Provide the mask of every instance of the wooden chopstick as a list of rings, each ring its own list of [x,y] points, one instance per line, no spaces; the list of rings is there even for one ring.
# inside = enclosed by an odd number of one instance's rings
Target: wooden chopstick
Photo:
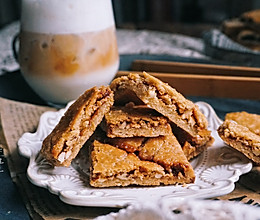
[[[160,79],[164,82],[166,82],[184,95],[187,96],[196,96],[215,97],[230,98],[251,99],[260,100],[260,77],[223,76],[209,75],[187,74],[181,74],[155,73],[150,72],[148,73]],[[130,74],[129,71],[118,71],[117,77]],[[142,72],[130,71],[133,73],[143,74]]]
[[[211,75],[234,76],[245,76],[260,77],[260,68],[255,67],[235,66],[205,64],[192,63],[180,62],[160,61],[148,60],[135,60],[132,64],[132,70],[137,71],[157,72],[166,73],[175,73],[190,74]]]

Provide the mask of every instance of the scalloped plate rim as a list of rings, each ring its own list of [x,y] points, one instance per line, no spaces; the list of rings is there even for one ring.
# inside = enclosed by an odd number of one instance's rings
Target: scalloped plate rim
[[[64,110],[62,109],[56,112],[46,112],[42,114],[38,128],[35,133],[29,133],[27,132],[22,135],[18,142],[18,150],[21,155],[28,157],[30,161],[27,170],[28,179],[34,184],[41,187],[46,188],[52,193],[58,195],[60,199],[64,202],[72,205],[108,207],[123,207],[135,202],[144,202],[147,198],[154,199],[155,202],[174,199],[179,197],[200,198],[207,198],[219,196],[227,194],[233,191],[236,182],[242,174],[249,172],[252,168],[252,163],[244,157],[241,153],[237,152],[237,157],[243,158],[244,163],[239,165],[235,170],[236,171],[232,178],[225,180],[227,183],[219,189],[215,190],[214,186],[221,183],[222,180],[217,181],[217,184],[211,183],[212,187],[207,189],[197,184],[190,184],[186,187],[174,186],[169,186],[149,187],[144,190],[140,187],[115,188],[115,193],[109,194],[112,188],[102,189],[96,189],[91,187],[85,186],[84,190],[89,191],[89,194],[81,194],[77,189],[69,190],[59,187],[54,188],[49,181],[54,181],[60,175],[54,174],[39,173],[40,168],[35,161],[38,153],[40,149],[33,150],[35,138],[30,144],[30,137],[47,136],[46,131],[43,131],[45,121],[49,114],[60,118],[71,103],[69,103]],[[222,122],[217,116],[213,108],[208,103],[202,102],[195,103],[204,111],[208,111],[210,119],[214,121],[215,119],[215,127]],[[201,154],[195,161],[198,160],[196,165],[200,169],[202,165],[206,167],[209,160],[207,157],[212,147],[212,152],[214,153],[214,144],[210,149]],[[138,193],[141,189],[141,196],[128,196],[121,192],[132,191],[137,189]],[[99,196],[95,195],[95,191],[105,192],[106,197]],[[152,194],[155,189],[158,191],[158,189],[164,193],[154,196]],[[172,194],[168,196],[164,191],[168,188],[171,190]],[[46,179],[37,179],[38,175],[45,175]],[[70,174],[72,168],[71,166],[68,168],[61,168],[67,170]],[[202,188],[196,191],[192,187],[200,187]],[[29,156],[25,151],[31,150]],[[218,139],[218,143],[220,138],[213,135],[215,139]],[[81,174],[78,172],[78,178],[81,179]],[[223,143],[223,149],[227,146]],[[142,196],[147,196],[143,199],[141,199]],[[41,141],[43,140],[38,140],[38,145]],[[150,194],[145,194],[151,190]],[[203,172],[200,170],[199,175]],[[43,167],[41,171],[45,171]],[[200,178],[196,177],[196,181]],[[107,201],[103,201],[105,197]],[[218,151],[217,145],[215,147]],[[45,134],[41,133],[45,132]]]

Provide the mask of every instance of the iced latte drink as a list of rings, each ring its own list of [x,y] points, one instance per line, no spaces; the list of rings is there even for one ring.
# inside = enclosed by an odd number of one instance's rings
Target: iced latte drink
[[[109,84],[115,75],[118,69],[119,61],[115,31],[115,27],[111,0],[22,0],[22,10],[20,40],[19,61],[22,74],[30,86],[44,99],[49,102],[59,104],[64,104],[76,98],[83,92],[90,87]]]

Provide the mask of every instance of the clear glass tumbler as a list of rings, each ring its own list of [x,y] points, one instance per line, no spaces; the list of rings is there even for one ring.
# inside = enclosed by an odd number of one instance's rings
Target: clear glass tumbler
[[[111,0],[22,0],[21,22],[19,54],[18,58],[22,73],[25,79],[37,94],[49,103],[60,104],[64,104],[76,98],[87,89],[96,86],[109,84],[118,70],[119,62],[114,18],[112,4]]]

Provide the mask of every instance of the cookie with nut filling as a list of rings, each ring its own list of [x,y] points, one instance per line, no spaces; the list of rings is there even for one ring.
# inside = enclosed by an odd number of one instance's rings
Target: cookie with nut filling
[[[172,125],[174,133],[179,141],[185,148],[186,156],[190,159],[196,156],[208,147],[212,145],[214,139],[211,135],[211,133],[208,129],[208,123],[206,118],[196,105],[191,101],[187,99],[168,84],[144,72],[142,76],[138,74],[131,74],[114,79],[110,86],[115,95],[115,103],[122,106],[126,102],[132,101],[140,104],[140,102],[155,110],[164,116],[168,118]]]
[[[41,153],[45,159],[55,166],[69,166],[71,162],[76,156],[84,144],[90,137],[94,132],[102,120],[106,112],[108,112],[114,101],[113,97],[114,97],[113,93],[110,88],[105,86],[98,87],[94,87],[86,91],[70,106],[51,133],[44,139],[41,150]]]
[[[260,164],[260,136],[256,134],[251,131],[246,127],[234,121],[230,120],[225,120],[222,125],[218,128],[218,133],[225,143],[244,154],[247,157],[257,164]]]
[[[168,135],[172,133],[171,127],[167,118],[163,116],[156,111],[146,106],[134,105],[133,103],[129,103],[125,106],[113,106],[108,113],[106,113],[103,121],[101,124],[101,126],[106,133],[108,137],[112,138],[119,137],[156,137],[162,135]]]
[[[94,141],[91,154],[90,185],[94,187],[103,187],[122,186],[137,185],[148,186],[184,184],[193,183],[195,179],[194,171],[184,154],[180,145],[174,135],[168,135],[170,136],[165,136],[146,138],[112,138],[104,143],[99,142],[101,141]]]

